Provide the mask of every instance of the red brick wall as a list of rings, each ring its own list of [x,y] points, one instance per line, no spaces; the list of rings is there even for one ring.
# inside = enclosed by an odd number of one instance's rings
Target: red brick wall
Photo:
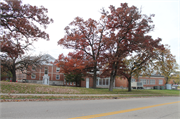
[[[81,81],[81,87],[86,87],[86,79],[87,78],[89,78],[89,87],[92,88],[93,86],[93,78],[91,77],[86,77],[84,78],[85,80],[83,81]]]
[[[93,86],[93,78],[91,78],[93,77],[89,78],[89,87],[92,88]]]
[[[148,87],[159,86],[164,86],[165,85],[165,81],[164,77],[149,77],[151,78],[147,77],[139,77],[139,82],[140,80],[140,79],[144,79],[148,80],[149,84],[144,85],[144,87]],[[155,84],[150,84],[150,79],[155,79]],[[159,80],[163,80],[163,84],[159,84]]]
[[[124,87],[128,87],[128,83],[127,79],[118,77],[116,77],[115,80],[115,87],[119,87],[123,86]]]
[[[64,81],[64,77],[65,79],[64,75],[65,74],[60,74],[60,81]]]
[[[144,85],[144,87],[148,87],[159,86],[164,86],[165,85],[165,81],[164,77],[149,77],[151,78],[147,77],[139,77],[138,81],[140,81],[140,79],[144,79],[149,80],[149,84]],[[115,87],[119,87],[123,86],[124,87],[128,87],[128,80],[124,78],[116,77],[115,80]],[[150,84],[150,79],[155,79],[155,84],[151,85],[153,84]],[[159,80],[163,80],[163,84],[160,85],[159,82]],[[133,77],[132,78],[132,79],[136,79],[137,82],[137,79]]]
[[[37,69],[37,71],[33,71],[34,74],[36,74],[36,78],[34,79],[31,78],[31,75],[27,75],[27,79],[30,80],[40,80],[38,79],[42,80],[45,72],[44,68],[45,69],[46,66],[48,68],[48,72],[49,80],[60,81],[64,81],[64,75],[62,73],[58,72],[56,72],[56,66],[54,66],[56,65],[52,66],[45,65],[40,68],[42,69]],[[56,75],[60,75],[60,79],[58,80],[56,79]]]
[[[81,87],[86,87],[86,79],[85,81],[81,81]]]

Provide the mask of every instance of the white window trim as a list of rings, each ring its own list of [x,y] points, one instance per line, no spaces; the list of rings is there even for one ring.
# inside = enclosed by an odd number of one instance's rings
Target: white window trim
[[[97,78],[96,85],[98,85],[98,86],[109,86],[110,83],[110,78]],[[100,80],[102,81],[102,84],[100,85]],[[108,85],[106,85],[106,82],[108,81]],[[104,80],[104,79],[106,79]],[[104,82],[105,81],[105,83]],[[104,83],[104,84],[103,83]],[[105,85],[104,85],[105,84]]]
[[[32,73],[34,74],[32,74],[31,75],[31,79],[36,79],[36,74]],[[35,76],[33,77],[32,78],[33,75]]]
[[[150,84],[150,80],[146,79],[146,84],[149,85]]]
[[[161,78],[159,81],[159,85],[162,85],[163,84],[163,80]]]
[[[131,82],[136,82],[136,80],[134,79],[132,79]]]
[[[60,80],[60,75],[57,75],[56,76],[56,80]],[[58,76],[58,79],[57,77]]]
[[[140,82],[144,83],[143,84],[143,85],[147,85],[146,79],[140,79]]]
[[[60,68],[58,67],[56,67],[56,72],[59,72],[60,70]]]
[[[150,79],[150,85],[155,85],[156,84],[156,80],[154,79]]]
[[[47,74],[48,74],[48,67],[45,67],[44,70],[44,74],[46,74],[46,73],[45,73],[47,69]]]

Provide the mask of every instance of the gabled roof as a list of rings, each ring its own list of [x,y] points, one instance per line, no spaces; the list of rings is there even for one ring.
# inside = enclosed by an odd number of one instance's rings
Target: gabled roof
[[[43,57],[43,58],[47,58],[48,62],[44,62],[41,64],[46,65],[54,65],[52,64],[56,59],[55,58],[48,54],[44,54]]]

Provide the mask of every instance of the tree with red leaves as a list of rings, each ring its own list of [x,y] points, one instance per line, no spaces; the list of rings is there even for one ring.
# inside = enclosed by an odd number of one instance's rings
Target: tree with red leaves
[[[59,67],[60,67],[60,71],[62,74],[63,72],[65,76],[65,80],[68,82],[76,82],[76,85],[77,87],[79,83],[80,85],[80,81],[85,79],[83,77],[87,75],[87,71],[88,61],[84,58],[84,54],[81,50],[80,52],[75,52],[71,53],[71,52],[67,55],[69,56],[65,56],[62,54],[60,54],[59,57],[54,63],[55,64]]]
[[[49,24],[54,21],[48,17],[46,13],[48,12],[48,10],[42,6],[38,8],[37,6],[33,6],[28,4],[22,4],[22,0],[6,0],[2,2],[0,2],[0,14],[1,26],[0,28],[2,32],[1,33],[0,38],[1,52],[1,57],[7,57],[8,55],[8,59],[11,59],[12,63],[11,62],[12,66],[13,73],[12,71],[13,77],[13,82],[16,82],[16,77],[15,70],[17,65],[16,60],[24,54],[25,54],[25,51],[28,51],[33,42],[39,40],[37,39],[42,38],[48,40],[49,40],[49,35],[39,27],[46,29],[48,24]]]
[[[106,38],[106,34],[107,36],[108,32],[106,32],[106,23],[105,19],[100,19],[102,20],[98,21],[91,19],[86,20],[86,21],[79,17],[77,17],[65,28],[66,34],[64,37],[65,38],[60,39],[58,43],[59,45],[63,45],[64,47],[73,49],[77,52],[82,51],[87,59],[86,60],[90,62],[88,63],[92,65],[88,67],[90,67],[92,68],[93,76],[93,88],[96,88],[96,81],[97,73],[99,66],[99,58],[102,53],[103,51],[104,53],[104,43]]]
[[[137,51],[141,51],[143,49],[148,50],[144,48],[146,47],[151,49],[149,50],[148,51],[150,55],[153,50],[153,48],[157,47],[161,47],[159,45],[160,39],[156,40],[154,40],[149,36],[145,35],[154,29],[154,25],[150,24],[153,22],[151,18],[155,15],[150,15],[149,17],[145,15],[141,14],[141,12],[134,6],[129,7],[127,3],[123,3],[117,8],[111,5],[109,8],[110,8],[110,13],[104,10],[102,11],[103,19],[107,19],[107,23],[106,27],[110,30],[110,34],[109,38],[106,42],[105,47],[106,47],[106,51],[104,54],[104,64],[107,64],[105,69],[104,67],[104,69],[105,75],[110,76],[110,85],[109,90],[112,91],[113,89],[113,83],[117,74],[119,75],[121,74],[122,75],[123,70],[126,66],[123,61],[126,56],[127,58],[131,54]],[[147,58],[144,55],[140,58],[144,59],[145,58],[147,60],[142,60],[144,61],[137,65],[139,65],[144,64],[148,59],[149,61],[149,56],[147,56]],[[129,84],[131,83],[131,79],[129,77]]]

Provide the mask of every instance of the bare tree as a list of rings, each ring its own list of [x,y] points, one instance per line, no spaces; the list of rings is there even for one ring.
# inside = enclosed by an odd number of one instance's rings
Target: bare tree
[[[0,56],[1,62],[1,67],[5,68],[12,73],[13,79],[12,77],[12,82],[16,82],[16,71],[19,70],[23,73],[28,73],[26,72],[27,70],[30,71],[29,73],[28,71],[29,75],[31,72],[32,71],[30,67],[34,67],[35,69],[40,68],[41,68],[41,67],[43,64],[48,62],[48,59],[49,57],[45,55],[31,56],[24,56],[16,58],[12,58],[5,54],[1,54]]]

